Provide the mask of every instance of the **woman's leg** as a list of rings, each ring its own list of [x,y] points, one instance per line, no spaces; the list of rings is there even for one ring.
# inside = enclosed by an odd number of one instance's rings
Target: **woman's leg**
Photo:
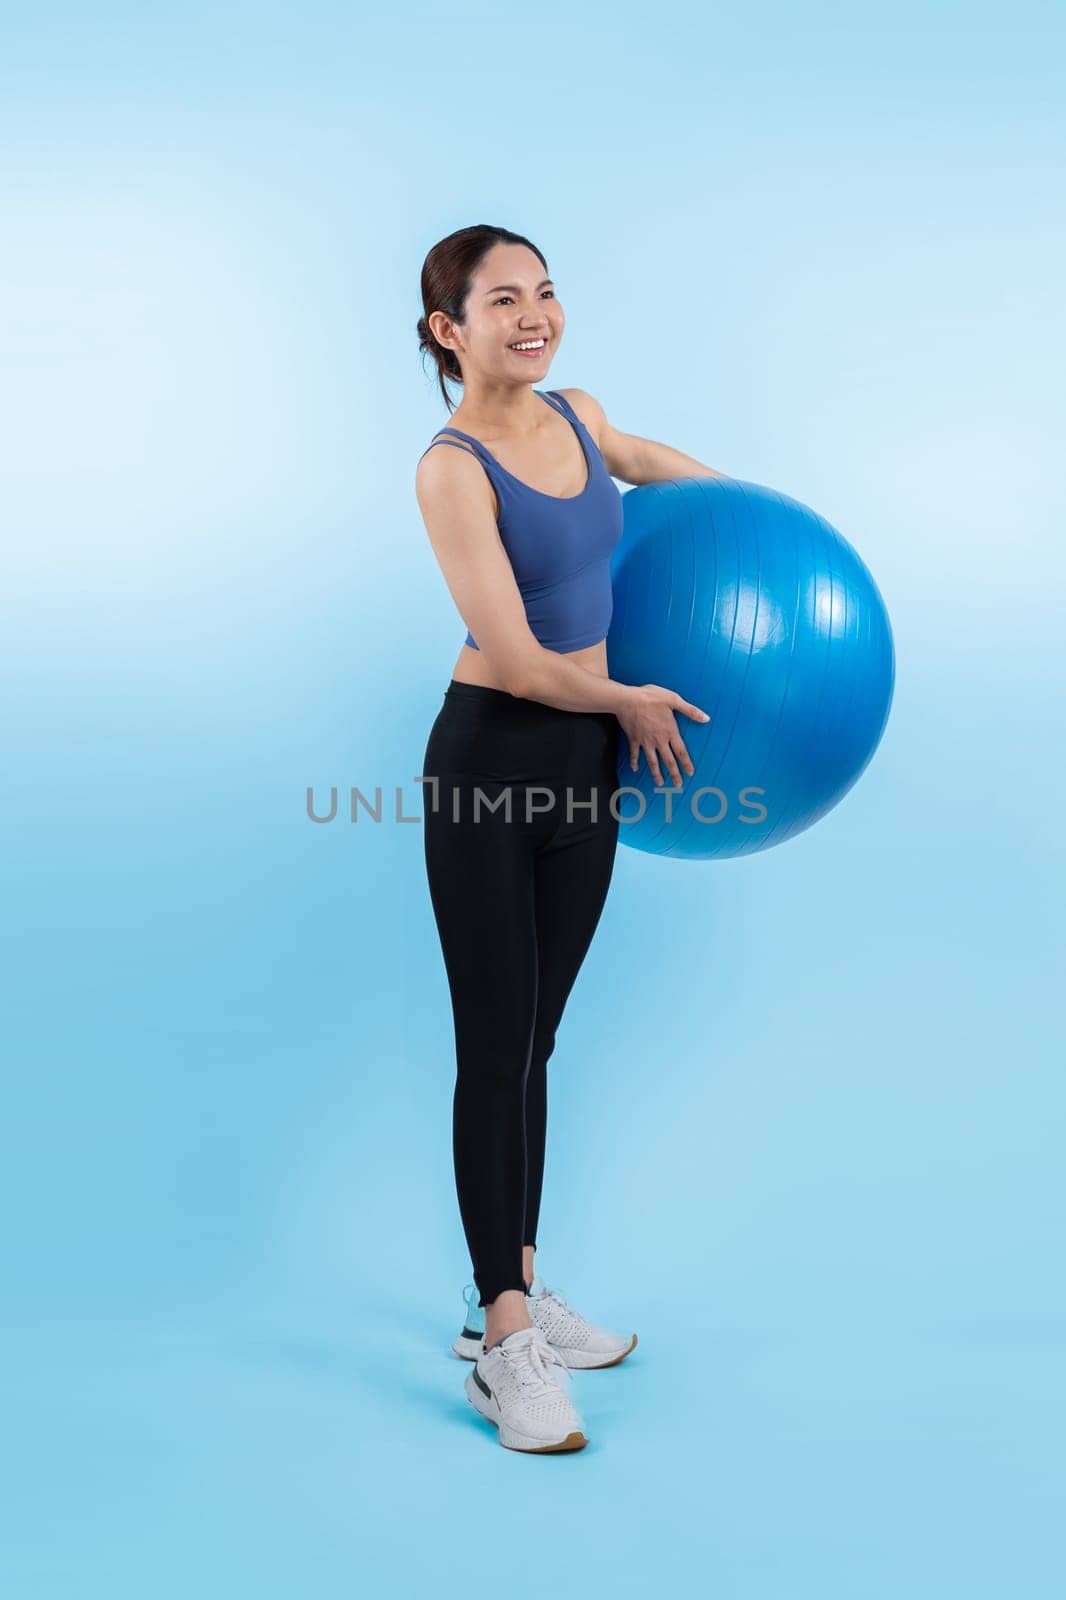
[[[439,777],[439,799],[425,811],[425,853],[431,893],[452,996],[457,1068],[453,1116],[453,1141],[460,1208],[490,1343],[530,1321],[524,1294],[523,1245],[534,1243],[542,1180],[546,1121],[545,1069],[566,1000],[595,929],[611,875],[618,829],[608,804],[617,780],[618,723],[610,714],[578,716],[498,691],[451,681],[427,746],[424,772]],[[511,793],[512,812],[491,809],[505,789]],[[527,784],[537,788],[535,814],[526,809]],[[557,797],[547,816],[542,812],[545,786]],[[491,801],[475,815],[474,800],[479,788]],[[567,786],[573,786],[574,815],[566,818]],[[597,792],[597,814],[590,816],[588,798]]]
[[[619,824],[610,814],[608,803],[611,784],[599,785],[597,821],[564,826],[536,858],[534,890],[538,968],[538,995],[530,1069],[526,1089],[526,1192],[523,1245],[536,1248],[546,1145],[547,1103],[547,1063],[552,1054],[565,1006],[600,919],[613,872]],[[575,799],[587,798],[588,790],[582,795],[575,781]]]
[[[534,892],[534,846],[540,832],[522,821],[524,798],[522,787],[441,775],[438,809],[425,812],[425,851],[429,885],[448,976],[454,1020],[457,1075],[453,1103],[453,1151],[459,1207],[482,1306],[490,1307],[502,1292],[517,1291],[518,1298],[506,1303],[515,1327],[528,1325],[521,1251],[525,1210],[526,1158],[525,1095],[537,1006],[537,956]],[[512,816],[483,805],[474,821],[474,792],[477,787],[493,801],[511,786]],[[460,821],[453,820],[452,791],[458,791]]]

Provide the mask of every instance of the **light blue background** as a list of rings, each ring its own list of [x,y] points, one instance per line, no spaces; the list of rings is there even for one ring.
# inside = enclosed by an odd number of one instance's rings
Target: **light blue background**
[[[743,1600],[921,1600],[1061,1594],[1063,1371],[1063,488],[1063,32],[1043,5],[493,7],[460,8],[397,7],[362,25],[348,6],[42,5],[6,15],[0,61],[4,772],[4,1478],[1,1576],[12,1596],[455,1596],[528,1581],[547,1594],[696,1592]],[[811,504],[853,542],[877,579],[893,620],[898,663],[894,713],[874,763],[836,811],[799,840],[755,859],[698,866],[620,851],[614,885],[550,1065],[550,1139],[539,1266],[585,1312],[642,1340],[627,1363],[576,1378],[592,1444],[573,1458],[504,1452],[462,1396],[467,1367],[449,1354],[469,1273],[451,1173],[452,1019],[416,825],[390,815],[395,785],[418,818],[423,747],[463,636],[412,492],[415,460],[446,414],[417,354],[418,270],[438,237],[479,220],[526,232],[545,252],[569,321],[549,385],[588,388],[618,425]],[[311,825],[304,791],[381,784],[388,821]]]

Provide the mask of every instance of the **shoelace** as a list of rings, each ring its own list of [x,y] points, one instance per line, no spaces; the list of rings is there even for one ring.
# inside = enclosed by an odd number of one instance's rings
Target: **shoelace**
[[[542,1394],[560,1387],[549,1374],[545,1361],[559,1366],[566,1372],[566,1365],[561,1356],[543,1340],[533,1339],[514,1350],[509,1350],[503,1343],[497,1347],[512,1365],[522,1386],[538,1394]]]

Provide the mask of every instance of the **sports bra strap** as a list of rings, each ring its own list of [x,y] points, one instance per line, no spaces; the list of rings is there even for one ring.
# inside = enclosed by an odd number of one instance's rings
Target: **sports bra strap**
[[[441,435],[452,434],[472,446],[482,464],[491,475],[497,464],[494,458],[482,442],[460,430],[446,427],[438,431]],[[453,443],[451,439],[442,439],[436,442]]]
[[[574,422],[580,421],[573,409],[563,396],[555,391],[544,391],[543,396],[554,409]]]
[[[471,446],[489,475],[494,480],[494,474],[497,469],[506,472],[483,443],[467,433],[454,428],[446,427],[440,429],[427,450],[437,443],[455,444],[455,439],[466,441],[467,445]],[[566,418],[576,427],[582,427],[580,419],[562,395],[555,391],[537,391],[553,409]],[[455,435],[454,439],[444,437],[444,435]]]
[[[437,444],[443,444],[464,450],[468,454],[474,453],[465,444],[461,444],[456,440],[439,436],[433,439],[422,455],[426,453]],[[440,433],[451,432],[458,432],[458,430],[445,430]],[[470,439],[470,443],[477,445],[478,441]],[[467,435],[462,435],[462,439],[468,439]]]

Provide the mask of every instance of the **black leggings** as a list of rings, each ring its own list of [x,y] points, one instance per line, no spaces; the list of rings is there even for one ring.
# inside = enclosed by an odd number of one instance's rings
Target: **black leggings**
[[[608,801],[616,788],[619,727],[614,714],[569,712],[492,688],[451,681],[429,735],[423,766],[424,844],[429,886],[449,983],[454,1021],[457,1074],[453,1105],[453,1151],[459,1207],[482,1307],[507,1288],[523,1291],[522,1245],[536,1245],[546,1140],[547,1066],[563,1010],[596,928],[612,876],[619,826]]]

